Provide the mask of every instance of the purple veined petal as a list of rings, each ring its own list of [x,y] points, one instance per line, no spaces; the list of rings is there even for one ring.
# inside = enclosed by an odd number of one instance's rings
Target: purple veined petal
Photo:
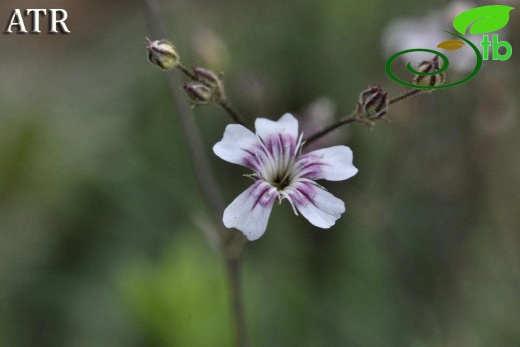
[[[291,141],[295,145],[298,139],[298,122],[294,116],[289,113],[285,113],[278,121],[273,121],[268,119],[262,118],[256,119],[255,123],[255,127],[257,135],[267,144],[269,142],[269,138],[273,138],[278,139],[280,134],[282,135]]]
[[[274,201],[278,194],[276,188],[263,181],[260,180],[255,182],[252,186],[242,193],[229,205],[224,212],[223,220],[224,224],[227,228],[235,228],[239,230],[251,241],[258,239],[264,234],[273,205]]]
[[[336,220],[340,218],[341,214],[345,212],[345,206],[342,200],[338,199],[330,193],[318,187],[311,183],[305,182],[297,182],[292,188],[285,190],[290,196],[295,206],[306,219],[312,224],[321,228],[329,228],[335,224]]]
[[[226,127],[224,134],[223,139],[214,145],[213,150],[215,154],[224,160],[232,163],[241,165],[251,169],[255,170],[257,164],[256,159],[254,154],[258,144],[258,140],[254,133],[253,133],[242,125],[235,124],[231,124]]]
[[[332,181],[338,181],[347,179],[355,175],[359,171],[353,164],[353,154],[350,148],[346,146],[334,146],[327,148],[313,151],[299,157],[295,170],[297,172],[296,176],[315,180],[320,179],[324,179]]]

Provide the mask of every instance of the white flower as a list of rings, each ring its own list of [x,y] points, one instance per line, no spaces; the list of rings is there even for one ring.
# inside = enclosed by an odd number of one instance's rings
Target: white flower
[[[335,146],[301,155],[302,135],[298,136],[298,121],[290,114],[286,114],[277,121],[260,118],[255,121],[256,135],[242,125],[232,124],[227,126],[222,140],[213,147],[215,154],[226,161],[244,166],[255,172],[249,176],[255,180],[254,184],[236,198],[224,211],[223,222],[226,227],[240,229],[249,240],[255,240],[262,236],[265,231],[274,202],[277,197],[280,203],[284,198],[289,201],[295,213],[299,212],[314,225],[321,228],[330,228],[345,210],[344,203],[313,181],[319,179],[335,181],[345,180],[356,174],[358,170],[352,164],[353,154],[348,146]]]

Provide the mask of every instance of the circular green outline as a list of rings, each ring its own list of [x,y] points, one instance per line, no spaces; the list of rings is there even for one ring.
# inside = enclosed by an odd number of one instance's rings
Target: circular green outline
[[[443,66],[441,69],[427,73],[428,72],[423,72],[417,71],[411,67],[411,63],[410,62],[407,64],[407,68],[410,73],[422,76],[429,76],[439,74],[443,72],[447,69],[449,65],[449,61],[447,57],[443,54],[437,51],[428,49],[421,49],[424,51],[428,51],[437,55],[441,58],[443,62]],[[411,51],[415,51],[415,49],[410,50],[405,51],[399,52],[403,54],[406,52],[407,53]]]
[[[411,67],[410,62],[406,65],[409,71],[415,74],[427,76],[437,74],[445,71],[449,64],[448,58],[443,54],[435,50],[420,48],[401,51],[391,56],[387,61],[385,65],[385,69],[390,78],[391,78],[396,82],[400,84],[418,89],[438,89],[452,87],[467,81],[477,74],[481,67],[483,59],[481,54],[477,47],[463,36],[447,31],[443,31],[458,37],[467,43],[475,52],[477,59],[475,68],[470,75],[460,81],[445,85],[435,86],[421,86],[402,81],[393,74],[391,70],[391,63],[399,56],[411,52],[423,51],[433,53],[438,55],[442,58],[444,66],[440,70],[430,73],[421,73],[416,71]]]

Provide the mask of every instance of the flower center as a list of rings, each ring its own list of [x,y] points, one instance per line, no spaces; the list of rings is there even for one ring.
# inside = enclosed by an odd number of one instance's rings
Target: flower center
[[[289,175],[285,175],[283,176],[279,176],[274,178],[271,183],[277,190],[284,190],[284,188],[290,185],[290,183],[287,176]]]
[[[302,143],[302,134],[295,144],[293,138],[280,136],[266,140],[267,146],[262,139],[258,138],[259,142],[259,149],[254,153],[258,164],[256,172],[256,176],[262,179],[270,184],[280,192],[283,192],[285,188],[291,185],[295,176],[295,172],[297,159]]]

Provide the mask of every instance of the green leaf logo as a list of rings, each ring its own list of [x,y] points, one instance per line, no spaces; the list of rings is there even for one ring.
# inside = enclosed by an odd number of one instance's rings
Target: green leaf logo
[[[485,6],[477,7],[463,12],[456,17],[453,22],[453,25],[456,30],[463,35],[465,35],[468,28],[471,27],[469,33],[470,34],[484,34],[498,30],[504,27],[509,22],[509,12],[513,10],[513,7],[502,5],[487,5]]]

